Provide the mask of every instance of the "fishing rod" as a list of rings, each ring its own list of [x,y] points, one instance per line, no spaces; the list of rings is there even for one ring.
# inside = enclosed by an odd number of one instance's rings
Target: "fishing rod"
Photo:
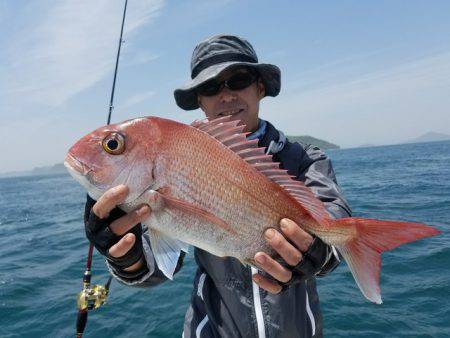
[[[111,275],[105,285],[93,285],[91,288],[91,280],[92,274],[91,270],[94,245],[90,242],[86,263],[86,268],[83,277],[83,290],[78,294],[77,301],[78,314],[76,324],[76,338],[82,338],[87,322],[88,316],[88,311],[96,309],[103,305],[108,297],[110,284],[112,280]],[[109,108],[107,122],[109,126],[111,119],[112,111],[114,107],[113,102],[119,62],[121,46],[124,41],[122,38],[126,14],[127,4],[128,0],[125,0],[120,35],[116,59],[114,75],[110,98]]]

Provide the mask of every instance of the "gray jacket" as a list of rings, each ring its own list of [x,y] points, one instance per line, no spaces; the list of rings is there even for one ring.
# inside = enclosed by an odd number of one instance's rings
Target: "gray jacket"
[[[220,258],[200,249],[195,248],[195,257],[198,267],[194,281],[191,303],[186,314],[183,334],[184,338],[199,337],[322,337],[322,320],[315,278],[304,280],[291,286],[280,294],[270,294],[251,281],[256,269],[244,266],[233,257]],[[259,145],[268,148],[274,156],[274,160],[280,162],[282,167],[307,185],[319,199],[323,201],[329,213],[335,218],[348,217],[352,213],[337,184],[331,162],[319,148],[290,142],[268,122]],[[149,271],[138,278],[126,278],[110,266],[111,273],[120,281],[126,284],[144,287],[150,287],[167,280],[155,264],[148,238],[143,236],[144,251]],[[324,276],[338,265],[340,259],[336,250],[330,246],[329,254],[317,276]],[[182,266],[183,255],[180,259],[178,268]]]

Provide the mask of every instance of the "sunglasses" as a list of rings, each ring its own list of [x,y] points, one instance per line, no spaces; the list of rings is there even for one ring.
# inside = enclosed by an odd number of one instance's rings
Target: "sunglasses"
[[[257,80],[258,77],[257,74],[250,72],[240,72],[234,74],[226,80],[219,82],[215,79],[208,81],[196,88],[197,94],[203,96],[213,96],[217,94],[225,87],[233,91],[236,91],[244,89],[248,87]]]

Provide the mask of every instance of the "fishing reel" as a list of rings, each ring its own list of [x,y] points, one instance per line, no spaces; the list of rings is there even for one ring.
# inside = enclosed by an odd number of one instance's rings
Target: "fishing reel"
[[[105,303],[109,293],[109,285],[99,285],[97,284],[92,286],[85,284],[83,290],[78,294],[77,301],[77,306],[78,310],[82,311],[87,310],[95,310],[101,306]]]
[[[109,293],[109,289],[112,279],[111,275],[105,285],[95,285],[91,286],[91,265],[92,261],[93,245],[90,243],[89,249],[86,268],[83,278],[83,290],[77,295],[77,304],[78,312],[76,324],[76,337],[81,338],[85,329],[88,317],[88,311],[96,309],[103,305],[106,301]]]

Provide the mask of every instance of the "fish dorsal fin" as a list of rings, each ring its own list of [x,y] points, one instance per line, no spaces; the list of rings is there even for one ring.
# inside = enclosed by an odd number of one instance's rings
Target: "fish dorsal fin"
[[[215,138],[234,152],[262,174],[280,186],[308,211],[317,221],[321,222],[329,220],[329,216],[324,205],[303,182],[295,180],[294,176],[288,175],[287,170],[281,169],[279,163],[273,161],[272,156],[265,153],[265,148],[258,146],[258,139],[246,140],[247,133],[242,133],[246,126],[238,126],[239,122],[235,120],[231,121],[231,116],[225,116],[211,120],[206,119],[194,121],[191,125]]]
[[[264,148],[258,148],[258,140],[247,140],[246,136],[250,133],[242,133],[246,125],[238,125],[240,121],[238,120],[231,120],[231,116],[225,116],[212,120],[204,119],[195,121],[190,125],[208,134],[216,139],[239,155],[241,157],[246,160],[251,157],[262,156],[260,160],[263,161],[272,161],[270,155],[265,155]],[[267,157],[267,159],[263,158]]]

